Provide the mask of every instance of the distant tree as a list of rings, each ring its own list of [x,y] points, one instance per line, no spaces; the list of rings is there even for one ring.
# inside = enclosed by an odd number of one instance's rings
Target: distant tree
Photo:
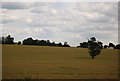
[[[64,42],[64,45],[68,45],[67,42]]]
[[[117,44],[115,48],[116,49],[120,49],[120,44]]]
[[[14,44],[14,38],[9,35],[6,37],[0,37],[0,44]]]
[[[113,43],[109,43],[109,47],[111,47],[115,48],[115,45]]]
[[[32,38],[30,38],[32,37],[28,38],[23,41],[23,45],[34,45],[34,42]]]
[[[106,50],[109,46],[108,45],[104,45],[104,47]]]
[[[35,39],[37,40],[33,40],[33,44],[35,45],[39,45],[39,40]]]
[[[14,38],[9,35],[6,37],[2,37],[2,44],[14,44]]]
[[[2,37],[2,44],[5,44],[5,37]]]
[[[98,40],[98,45],[99,43],[101,50],[103,47],[103,43],[99,41]]]
[[[84,48],[88,48],[88,43],[86,42],[82,42],[84,43],[80,43],[80,47]]]
[[[88,46],[90,55],[90,57],[91,55],[93,60],[95,56],[99,54],[100,54],[101,50],[100,51],[101,47],[101,46],[99,42],[97,42],[95,37],[92,37],[92,39],[91,37],[89,41],[88,39]]]
[[[51,46],[56,46],[55,42],[53,42],[52,41]]]
[[[62,43],[59,43],[56,45],[62,47]]]
[[[18,45],[21,45],[21,41],[18,41]]]
[[[68,43],[66,42],[65,41],[63,47],[70,47]]]
[[[95,37],[91,37],[90,40],[94,42],[96,41],[96,38]]]
[[[8,35],[5,40],[5,43],[8,44],[14,44],[13,40],[15,39],[9,35]]]
[[[45,40],[41,40],[40,43],[40,45],[45,46],[47,46],[47,42]]]
[[[47,46],[51,46],[51,44],[50,40],[45,41],[47,42]]]
[[[50,43],[50,40],[45,41],[48,43]]]

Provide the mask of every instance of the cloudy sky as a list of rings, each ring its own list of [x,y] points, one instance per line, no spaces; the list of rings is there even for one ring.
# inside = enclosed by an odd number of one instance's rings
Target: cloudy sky
[[[62,43],[66,41],[72,46],[77,46],[81,42],[87,41],[87,38],[89,38],[93,36],[104,43],[104,44],[108,44],[110,42],[117,44],[118,40],[118,3],[112,2],[86,2],[3,2],[0,11],[2,11],[2,22],[0,22],[0,26],[2,27],[0,30],[2,31],[2,35],[5,36],[9,34],[15,38],[15,41],[21,41],[26,38],[31,37],[33,37],[33,39],[41,39],[48,40],[48,39],[55,42],[62,42]]]

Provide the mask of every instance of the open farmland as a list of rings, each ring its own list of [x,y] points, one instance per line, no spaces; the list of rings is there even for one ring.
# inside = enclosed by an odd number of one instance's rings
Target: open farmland
[[[2,55],[3,67],[2,65],[3,74],[2,72],[3,78],[4,79],[21,79],[28,78],[37,79],[35,78],[42,79],[117,79],[118,77],[118,50],[109,49],[109,50],[104,49],[99,56],[96,56],[95,59],[91,59],[91,58],[88,52],[88,49],[83,48],[79,48],[69,47],[71,48],[63,47],[55,47],[37,46],[32,46],[14,45],[3,45],[2,48],[3,52]]]

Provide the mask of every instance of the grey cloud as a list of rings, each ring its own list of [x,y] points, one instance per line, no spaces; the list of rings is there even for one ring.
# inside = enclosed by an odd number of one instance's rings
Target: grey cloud
[[[48,2],[37,2],[39,3],[35,2],[34,2],[32,6],[33,8],[32,7],[31,12],[35,13],[39,13],[37,14],[42,13],[49,13],[50,14],[52,7],[51,9],[51,5],[54,3]]]
[[[32,4],[29,2],[2,2],[2,8],[13,10],[18,9],[26,9],[30,8]]]

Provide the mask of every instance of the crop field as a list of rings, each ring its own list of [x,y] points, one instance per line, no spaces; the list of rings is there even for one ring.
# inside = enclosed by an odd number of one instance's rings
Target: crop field
[[[100,55],[96,56],[95,59],[92,59],[88,52],[88,49],[84,48],[66,47],[56,47],[40,46],[36,46],[18,45],[3,45],[2,48],[2,78],[5,79],[22,79],[26,78],[35,79],[117,79],[118,77],[118,50],[112,49],[103,49]]]

